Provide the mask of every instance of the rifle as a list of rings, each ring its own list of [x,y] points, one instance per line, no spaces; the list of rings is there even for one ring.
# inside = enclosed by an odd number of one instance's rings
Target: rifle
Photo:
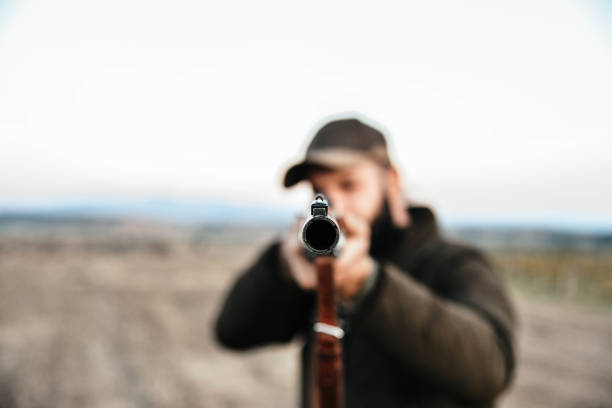
[[[311,205],[310,216],[303,225],[300,236],[305,249],[316,265],[318,288],[317,292],[318,318],[313,328],[316,333],[316,342],[313,361],[314,385],[312,400],[316,408],[340,408],[344,406],[343,395],[343,377],[342,346],[341,342],[344,332],[339,325],[336,307],[335,292],[333,282],[333,259],[337,254],[342,238],[339,226],[335,220],[328,215],[328,203],[323,194],[317,194]]]

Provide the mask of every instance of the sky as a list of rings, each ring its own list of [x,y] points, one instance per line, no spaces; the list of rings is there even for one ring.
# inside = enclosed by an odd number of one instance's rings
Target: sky
[[[47,200],[92,197],[165,197],[184,200],[216,200],[260,204],[272,202],[298,206],[310,199],[310,192],[304,185],[288,191],[280,187],[284,169],[301,158],[310,137],[329,118],[357,115],[385,130],[410,200],[430,204],[444,215],[466,217],[512,215],[522,217],[577,216],[612,219],[612,2],[600,1],[357,2],[353,1],[292,3],[284,1],[172,2],[138,1],[0,1],[0,200]]]

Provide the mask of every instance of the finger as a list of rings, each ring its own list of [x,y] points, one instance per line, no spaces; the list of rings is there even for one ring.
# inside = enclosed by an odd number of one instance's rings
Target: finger
[[[340,287],[344,286],[344,280],[351,280],[351,274],[355,271],[354,266],[358,264],[363,257],[367,256],[369,248],[369,243],[365,240],[349,240],[342,250],[339,256],[334,263],[334,281],[337,286]]]
[[[356,280],[356,274],[359,274],[359,269],[358,267],[360,263],[361,257],[355,257],[347,260],[345,264],[336,263],[334,266],[333,276],[334,280],[334,284],[336,288],[341,288],[347,289],[347,285]]]
[[[298,233],[302,226],[303,226],[305,219],[303,216],[297,216],[289,229],[289,231],[292,233]]]
[[[316,285],[316,270],[313,264],[304,259],[296,259],[296,261],[293,265],[294,271],[294,275],[295,279],[299,282],[300,286],[305,289],[313,289]]]
[[[370,227],[366,220],[354,214],[346,212],[339,220],[339,224],[348,236],[356,236],[369,237]]]
[[[299,282],[299,284],[303,289],[307,290],[314,289],[316,285],[316,275],[313,270],[310,274],[308,270],[301,270],[296,277],[296,278]]]
[[[365,240],[358,240],[352,239],[347,241],[339,255],[336,260],[336,264],[341,268],[343,268],[355,262],[359,258],[367,254],[369,247],[369,243]]]
[[[368,257],[361,257],[357,259],[350,265],[343,269],[334,270],[334,283],[343,298],[348,299],[358,292],[358,291],[362,286],[365,280],[374,269],[374,261]]]
[[[288,243],[289,243],[291,248],[295,250],[300,244],[299,232],[304,222],[304,217],[296,217],[295,221],[292,224],[286,231],[285,235],[283,240]]]

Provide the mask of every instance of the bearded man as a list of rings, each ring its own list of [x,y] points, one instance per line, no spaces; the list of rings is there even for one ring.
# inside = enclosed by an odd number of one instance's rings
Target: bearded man
[[[286,188],[303,181],[310,183],[314,193],[322,193],[329,199],[331,212],[338,219],[346,240],[333,265],[334,286],[338,294],[338,309],[345,335],[342,340],[346,407],[490,407],[509,383],[514,369],[514,313],[502,283],[488,259],[477,249],[447,241],[441,234],[432,211],[426,207],[410,206],[406,201],[398,171],[390,161],[385,138],[381,132],[355,118],[331,121],[317,132],[307,149],[304,160],[288,169],[283,180]],[[314,264],[305,257],[298,233],[301,224],[299,220],[281,240],[268,246],[252,266],[247,268],[230,290],[215,324],[218,341],[229,348],[242,350],[266,344],[288,342],[296,336],[303,336],[302,365],[302,407],[311,407],[311,351],[314,339],[312,327],[316,316],[316,273]]]

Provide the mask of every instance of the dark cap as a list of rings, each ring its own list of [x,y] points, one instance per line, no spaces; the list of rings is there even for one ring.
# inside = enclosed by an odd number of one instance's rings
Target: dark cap
[[[349,167],[365,159],[370,159],[386,167],[390,165],[386,141],[382,133],[356,119],[345,119],[329,122],[318,131],[307,148],[306,155],[302,161],[290,167],[285,174],[284,187],[290,187],[307,178],[307,171],[314,166],[336,169]]]

